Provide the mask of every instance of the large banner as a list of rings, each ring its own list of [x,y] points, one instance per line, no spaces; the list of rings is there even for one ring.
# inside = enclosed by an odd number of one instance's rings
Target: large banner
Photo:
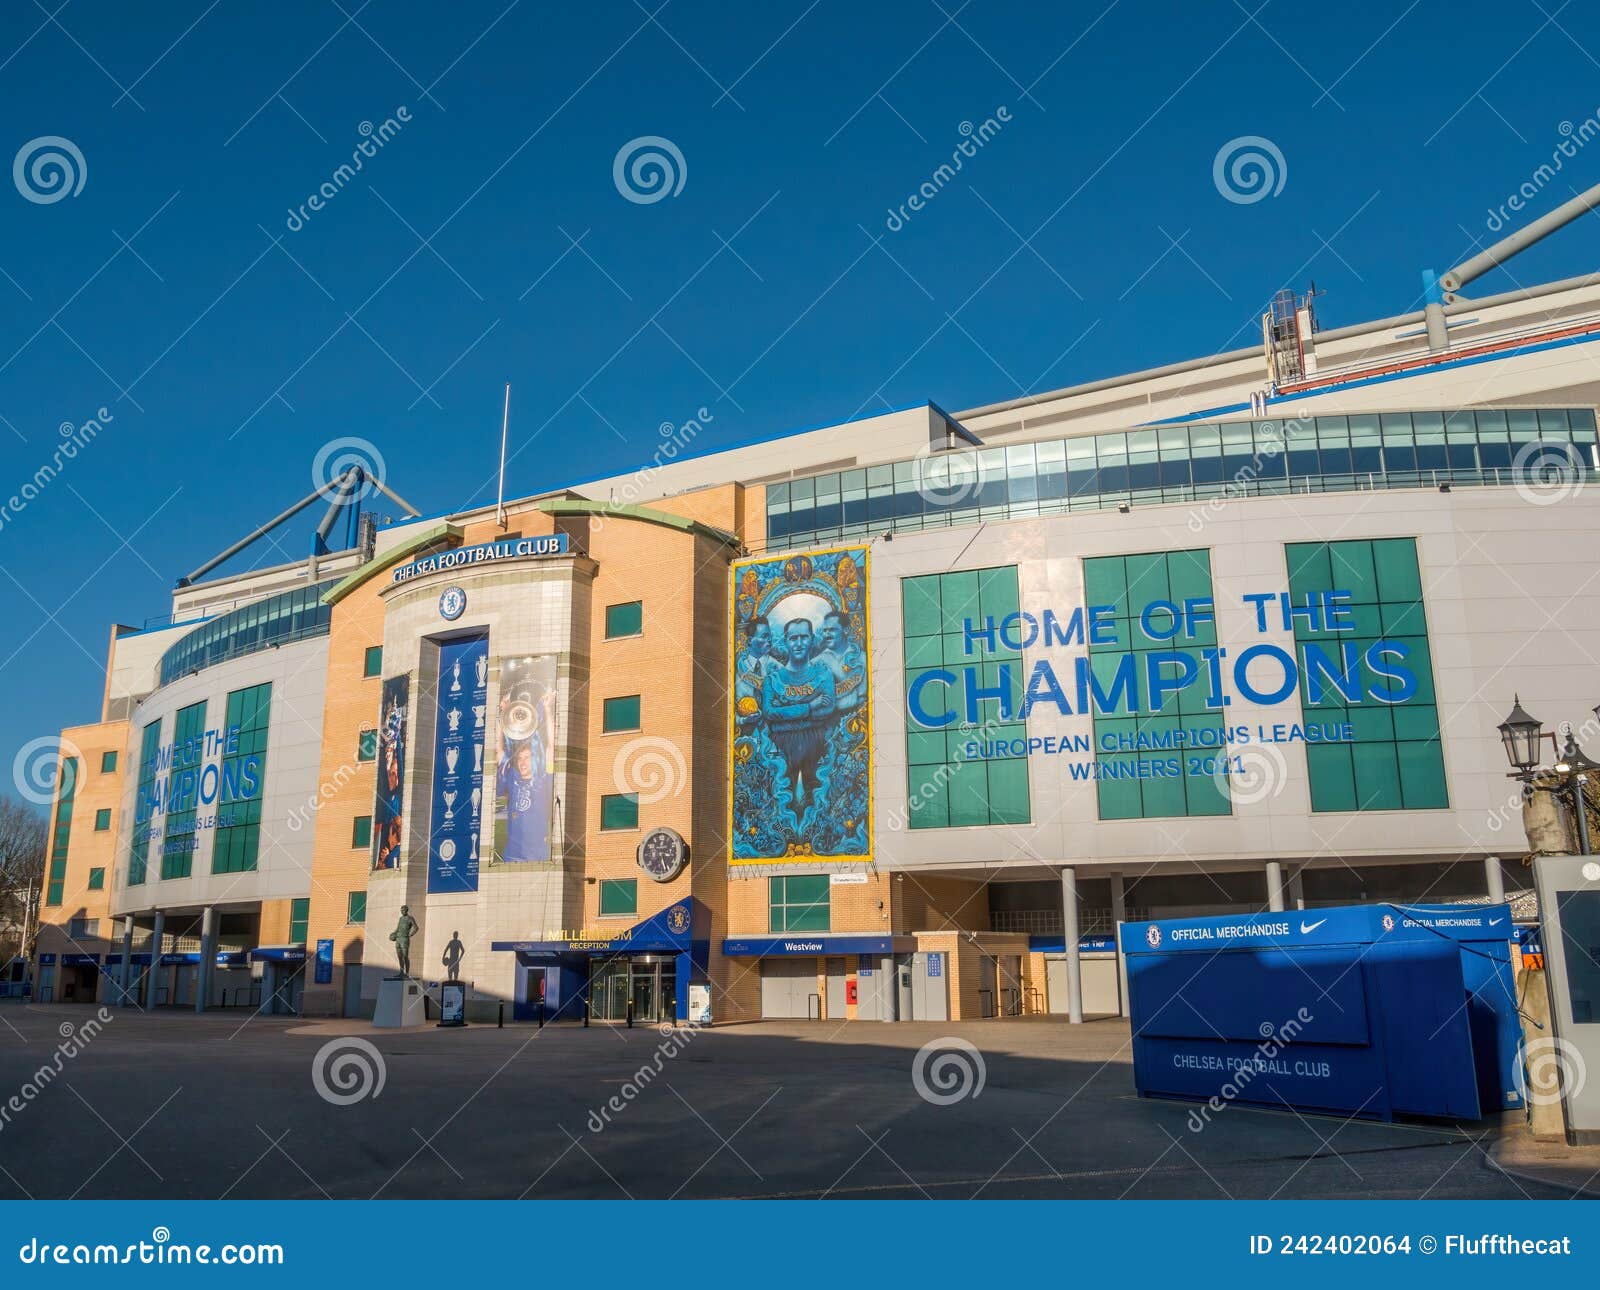
[[[547,862],[552,858],[551,827],[555,758],[556,667],[554,657],[502,659],[500,667],[500,697],[496,725],[496,780],[494,858],[501,863]]]
[[[867,609],[868,549],[861,547],[771,557],[734,564],[730,827],[732,862],[814,864],[819,860],[863,862],[871,860],[871,706]]]
[[[380,714],[377,779],[373,818],[374,868],[395,869],[400,866],[404,784],[408,733],[409,675],[402,674],[385,680],[382,687]]]
[[[478,888],[484,745],[486,729],[488,664],[486,635],[442,643],[439,652],[439,674],[437,679],[431,828],[427,888],[428,893],[475,892]]]

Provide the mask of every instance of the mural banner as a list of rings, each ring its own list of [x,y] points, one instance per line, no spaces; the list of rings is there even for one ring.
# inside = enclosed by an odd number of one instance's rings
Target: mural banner
[[[855,547],[742,561],[733,565],[732,679],[730,831],[732,864],[816,864],[820,861],[866,863],[872,859],[871,710],[868,621],[868,549]]]
[[[494,858],[497,862],[525,864],[552,860],[551,829],[555,758],[556,659],[547,657],[504,658],[500,665],[500,695],[496,725],[497,741]]]
[[[427,889],[429,893],[477,891],[479,871],[479,825],[481,818],[484,744],[486,726],[488,662],[486,635],[445,642],[440,646],[436,701],[432,804]]]
[[[400,866],[404,783],[408,734],[409,676],[402,674],[383,681],[380,707],[377,779],[373,817],[374,868],[394,869]]]

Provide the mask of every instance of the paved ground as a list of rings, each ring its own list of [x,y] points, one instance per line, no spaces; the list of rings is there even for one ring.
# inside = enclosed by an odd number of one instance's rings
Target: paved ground
[[[62,1028],[92,1019],[90,1007],[0,1005],[0,1199],[16,1197],[760,1197],[1413,1197],[1552,1198],[1574,1191],[1498,1171],[1488,1153],[1512,1124],[1384,1125],[1229,1107],[1198,1133],[1188,1128],[1189,1106],[1134,1098],[1125,1023],[1104,1020],[1074,1029],[1052,1020],[883,1024],[770,1023],[664,1035],[652,1028],[511,1027],[375,1032],[361,1025],[215,1015],[120,1013],[53,1074]],[[938,1039],[968,1040],[983,1060],[982,1091],[941,1106],[922,1097],[913,1078],[919,1047]],[[317,1076],[336,1098],[368,1057],[354,1045],[374,1043],[383,1067],[382,1091],[339,1106],[318,1094]],[[923,1083],[939,1096],[937,1063]]]

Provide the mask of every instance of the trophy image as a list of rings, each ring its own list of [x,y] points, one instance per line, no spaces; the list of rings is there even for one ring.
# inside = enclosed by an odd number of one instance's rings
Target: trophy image
[[[506,740],[512,742],[525,741],[535,733],[538,716],[532,692],[528,688],[519,687],[513,694],[505,712],[503,734]]]
[[[450,689],[450,694],[455,694],[460,693],[462,688],[460,678],[460,661],[456,660],[453,664],[452,671],[453,680]]]
[[[482,764],[483,744],[479,742],[473,745],[474,759],[474,774],[482,774]]]
[[[480,655],[476,661],[476,687],[481,690],[486,686],[488,671],[488,661],[486,656]]]
[[[446,826],[454,823],[454,814],[453,805],[458,793],[454,790],[443,792],[442,797],[446,805],[446,810],[442,821]]]
[[[482,793],[481,787],[473,787],[471,794],[471,811],[474,821],[478,818],[480,809]]]
[[[446,750],[447,773],[454,776],[456,769],[460,754],[460,750],[454,746]]]
[[[459,708],[452,707],[448,714],[448,719],[449,731],[453,734],[458,731],[461,718],[461,712]]]
[[[469,859],[474,862],[478,860],[478,837],[475,832],[472,836]]]
[[[473,707],[475,716],[474,729],[482,729],[484,725],[484,720],[486,709],[486,704],[478,704]]]

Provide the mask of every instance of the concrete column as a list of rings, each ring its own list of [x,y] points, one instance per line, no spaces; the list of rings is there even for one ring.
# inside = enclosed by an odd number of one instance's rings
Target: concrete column
[[[122,957],[120,983],[122,996],[120,1002],[121,1006],[133,1006],[135,1002],[132,992],[135,976],[133,960],[134,917],[130,914],[124,917],[123,924]]]
[[[1303,887],[1303,870],[1295,870],[1289,881],[1289,897],[1295,909],[1304,910],[1306,905]]]
[[[157,978],[163,948],[164,932],[164,911],[157,910],[154,917],[154,928],[151,943],[151,963],[146,983],[145,1002],[145,1010],[152,1011],[156,1002]]]
[[[1485,857],[1486,885],[1489,902],[1497,904],[1505,902],[1505,893],[1499,856]]]
[[[1122,873],[1116,872],[1109,875],[1112,919],[1114,926],[1126,921],[1126,907],[1124,879]]]
[[[214,975],[217,944],[218,913],[214,907],[206,907],[202,914],[201,956],[197,978],[197,992],[194,1009],[197,1013],[204,1012],[209,1004]]]
[[[1269,859],[1266,863],[1266,882],[1269,911],[1280,912],[1285,909],[1285,896],[1281,862]]]
[[[1117,872],[1110,875],[1111,908],[1113,924],[1113,933],[1117,956],[1119,991],[1119,1015],[1128,1016],[1128,991],[1126,969],[1126,959],[1121,950],[1120,934],[1122,925],[1126,920],[1126,894],[1123,873]]]
[[[1073,867],[1064,867],[1061,872],[1064,924],[1064,944],[1068,981],[1068,1015],[1070,1024],[1081,1024],[1083,1019],[1081,966],[1079,944],[1080,934],[1079,900]]]

